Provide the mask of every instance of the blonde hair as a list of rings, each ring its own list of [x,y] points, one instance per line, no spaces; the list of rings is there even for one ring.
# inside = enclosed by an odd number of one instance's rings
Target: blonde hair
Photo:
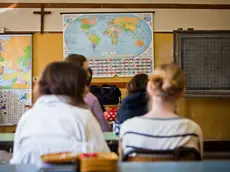
[[[154,74],[150,77],[149,82],[150,88],[153,93],[164,100],[175,100],[179,97],[180,93],[184,90],[185,86],[185,75],[184,73],[177,65],[173,64],[163,64],[155,69]]]

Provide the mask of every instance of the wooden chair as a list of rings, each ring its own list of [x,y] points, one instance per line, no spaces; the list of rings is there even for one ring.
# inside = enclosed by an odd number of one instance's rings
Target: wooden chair
[[[180,147],[173,150],[155,150],[139,149],[135,149],[129,152],[123,156],[122,160],[125,161],[145,162],[167,161],[199,161],[201,160],[201,156],[200,153],[193,148],[190,148]]]

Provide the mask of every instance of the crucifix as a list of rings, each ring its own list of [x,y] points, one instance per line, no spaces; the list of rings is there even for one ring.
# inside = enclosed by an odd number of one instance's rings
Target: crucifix
[[[34,11],[33,14],[37,14],[41,15],[41,26],[40,26],[41,28],[40,31],[42,35],[44,32],[44,16],[47,14],[51,14],[51,11],[45,11],[44,4],[41,4],[41,11]]]

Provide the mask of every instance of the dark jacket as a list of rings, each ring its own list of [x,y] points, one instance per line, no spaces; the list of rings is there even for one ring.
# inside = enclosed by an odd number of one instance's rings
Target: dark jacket
[[[141,116],[147,113],[147,107],[148,101],[146,92],[136,92],[138,93],[133,93],[129,95],[125,98],[123,99],[121,104],[117,113],[117,120],[121,123],[122,123],[126,120],[130,118],[136,117],[137,116]]]

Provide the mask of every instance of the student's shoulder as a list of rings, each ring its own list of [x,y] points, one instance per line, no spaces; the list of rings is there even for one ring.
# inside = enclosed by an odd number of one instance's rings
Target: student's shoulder
[[[86,107],[73,106],[72,105],[70,110],[72,114],[76,114],[81,116],[84,115],[90,115],[91,113],[91,111],[88,107],[87,109],[87,105],[84,106]]]
[[[32,108],[28,110],[20,117],[20,118],[18,122],[18,124],[23,123],[28,120],[33,116],[33,108]]]
[[[202,133],[202,130],[199,124],[192,120],[187,118],[183,118],[183,121],[188,125],[191,130],[193,130],[193,132],[200,133]]]
[[[136,127],[142,125],[143,119],[140,117],[134,117],[132,118],[127,120],[123,123],[121,125],[121,132],[127,130],[132,130],[138,128]]]
[[[97,97],[93,94],[90,92],[86,95],[86,99],[90,99],[92,101],[98,101]]]

